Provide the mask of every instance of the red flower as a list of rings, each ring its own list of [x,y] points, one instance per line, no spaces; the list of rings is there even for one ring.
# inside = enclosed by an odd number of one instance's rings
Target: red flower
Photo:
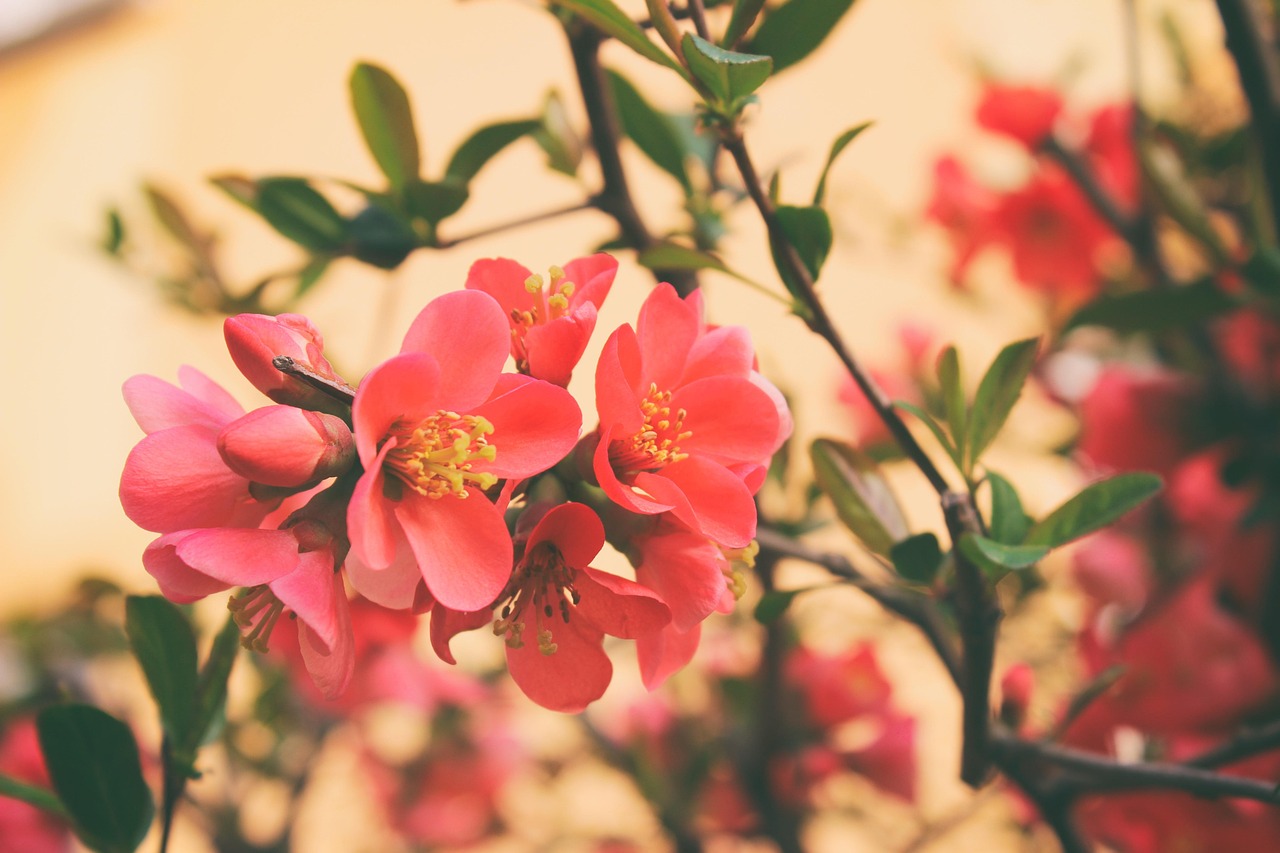
[[[1167,371],[1138,372],[1131,368],[1113,366],[1104,369],[1089,393],[1080,404],[1081,432],[1076,450],[1096,467],[1121,471],[1148,470],[1167,476],[1194,446],[1188,432],[1189,422],[1198,405],[1199,392],[1191,378]]]
[[[947,231],[951,241],[954,257],[950,274],[951,284],[961,286],[968,267],[977,252],[999,239],[993,216],[998,202],[996,194],[975,181],[957,158],[946,155],[935,164],[933,193],[925,213],[926,217],[935,221]]]
[[[0,853],[61,853],[72,849],[72,836],[69,828],[64,822],[37,808],[19,800],[0,796]],[[34,721],[29,716],[6,721],[6,726],[0,734],[0,773],[22,782],[46,789],[50,787],[49,777],[39,745]]]
[[[332,397],[277,369],[272,362],[276,356],[286,356],[320,376],[345,386],[323,355],[323,339],[308,317],[295,314],[266,315],[241,314],[227,319],[224,324],[224,335],[232,360],[256,388],[277,403],[340,414],[343,406]]]
[[[635,513],[650,514],[669,512],[688,526],[729,547],[745,547],[755,534],[756,514],[751,489],[734,467],[763,465],[789,433],[790,421],[779,393],[754,371],[754,354],[747,332],[739,327],[706,328],[702,320],[700,297],[681,300],[671,285],[661,284],[646,298],[635,330],[628,324],[617,329],[605,345],[595,376],[600,428],[592,466],[600,485],[612,500]]]
[[[1063,106],[1062,96],[1054,90],[1032,86],[1015,86],[991,83],[985,90],[976,112],[977,123],[987,130],[1010,137],[1021,143],[1029,150],[1034,150],[1050,135]]]
[[[485,293],[464,291],[446,294],[427,305],[412,324],[400,354],[375,368],[361,384],[353,405],[356,445],[364,471],[354,490],[348,513],[353,558],[348,567],[355,588],[378,603],[399,609],[411,605],[420,578],[435,601],[458,611],[472,611],[489,606],[505,586],[512,567],[512,545],[501,513],[484,493],[503,479],[521,479],[550,468],[571,450],[580,430],[581,413],[565,390],[533,378],[500,373],[508,355],[509,329],[499,305]]]
[[[351,467],[355,460],[354,440],[345,422],[336,416],[279,404],[258,409],[228,424],[218,436],[218,449],[223,459],[232,470],[254,482],[272,486],[297,488],[310,486],[342,473]]]
[[[465,288],[489,293],[507,314],[511,329],[511,352],[519,372],[566,387],[573,369],[581,357],[596,323],[598,310],[610,290],[617,268],[617,261],[607,254],[602,253],[568,262],[564,268],[551,267],[548,283],[515,261],[507,259],[484,259],[472,264]]]

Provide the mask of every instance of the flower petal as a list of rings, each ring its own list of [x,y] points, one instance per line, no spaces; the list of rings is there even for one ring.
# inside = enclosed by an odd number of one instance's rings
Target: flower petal
[[[619,480],[609,461],[608,446],[612,440],[616,427],[602,427],[602,434],[595,448],[593,458],[593,469],[599,485],[611,500],[635,512],[650,515],[672,510],[679,504],[687,508],[687,503],[682,495],[673,494],[671,489],[663,488],[664,495],[673,498],[675,503],[664,501],[656,495],[643,493]]]
[[[700,639],[701,624],[683,633],[670,624],[660,631],[637,638],[637,655],[643,683],[648,690],[655,690],[672,674],[685,666],[692,658],[697,649]]]
[[[144,568],[156,580],[163,596],[177,603],[190,603],[211,594],[228,589],[231,584],[216,580],[191,568],[187,563],[178,557],[176,552],[177,544],[187,537],[201,531],[180,531],[161,536],[147,546],[142,557]]]
[[[488,294],[475,290],[449,292],[433,300],[421,311],[406,334],[401,353],[426,353],[435,357],[441,367],[438,391],[443,407],[459,411],[470,410],[488,397],[508,357],[510,348],[510,326],[502,307]]]
[[[333,578],[336,574],[332,550],[323,549],[294,555],[298,564],[293,571],[270,582],[270,589],[283,604],[297,615],[299,619],[313,630],[326,650],[332,650],[338,640],[339,625]],[[341,589],[341,596],[345,604],[346,590]]]
[[[600,551],[606,541],[603,524],[595,512],[583,504],[571,502],[556,506],[547,512],[538,522],[530,534],[526,546],[526,552],[530,552],[540,543],[548,541],[554,544],[568,566],[575,569],[585,568]]]
[[[470,267],[465,284],[465,290],[476,290],[486,293],[494,299],[504,311],[518,310],[525,311],[533,307],[535,298],[525,287],[525,282],[532,274],[530,270],[514,260],[505,258],[479,259]]]
[[[590,303],[599,309],[610,290],[618,269],[618,261],[613,256],[602,252],[588,257],[576,259],[565,264],[563,268],[567,279],[575,284],[575,290],[571,300],[572,304]]]
[[[176,545],[176,556],[194,570],[229,585],[254,586],[274,581],[295,570],[299,562],[298,543],[296,537],[288,531],[244,528],[213,528],[194,532]]]
[[[392,559],[385,567],[375,568],[368,565],[358,556],[353,547],[344,565],[347,576],[356,592],[375,603],[393,610],[408,610],[414,606],[417,588],[422,584],[422,575],[415,557],[397,523],[393,534]]]
[[[480,628],[488,624],[493,617],[492,611],[487,608],[470,612],[457,611],[437,604],[431,608],[430,625],[430,639],[432,647],[439,658],[446,663],[455,665],[456,661],[449,647],[452,638],[461,632]]]
[[[581,597],[573,619],[580,615],[586,618],[597,628],[612,636],[631,639],[660,630],[671,622],[671,611],[653,590],[627,579],[588,567],[581,570],[575,578],[575,586]]]
[[[547,470],[562,460],[573,448],[579,436],[582,419],[581,411],[571,395],[564,389],[551,383],[507,373],[497,385],[495,396],[474,409],[471,414],[484,417],[495,427],[491,440],[496,449],[496,458],[482,469],[505,479],[522,478]]]
[[[391,565],[396,555],[397,523],[393,514],[394,502],[384,496],[385,475],[383,465],[386,454],[395,446],[395,441],[388,441],[377,454],[354,488],[347,510],[347,523],[352,553],[370,569],[381,570]]]
[[[688,631],[716,610],[726,587],[726,581],[722,569],[723,558],[716,546],[700,534],[679,532],[644,538],[640,545],[642,560],[636,568],[636,578],[639,583],[655,591],[671,610],[673,625],[680,631]]]
[[[597,322],[597,312],[594,305],[587,303],[575,309],[572,313],[532,327],[525,334],[525,346],[528,353],[528,373],[533,377],[564,387],[568,385],[574,368],[580,360]]]
[[[354,641],[348,604],[340,575],[334,574],[332,578],[335,619],[335,640],[327,649],[316,633],[304,622],[298,623],[298,639],[303,661],[314,682],[326,699],[335,699],[345,691],[354,672],[355,658]]]
[[[747,378],[721,376],[701,379],[680,388],[672,395],[671,408],[685,410],[684,425],[693,434],[680,442],[681,451],[706,457],[722,463],[759,462],[768,458],[776,448],[781,427],[777,404],[767,393]]]
[[[538,645],[535,625],[529,624],[524,631],[523,644],[520,648],[507,648],[508,669],[512,678],[525,694],[536,703],[552,710],[568,713],[579,713],[591,702],[603,695],[612,677],[612,666],[602,647],[603,635],[583,620],[571,620],[567,623],[558,621],[554,623],[552,639],[558,648],[550,655],[543,654]]]
[[[748,330],[741,326],[725,326],[706,331],[693,345],[680,382],[686,384],[698,379],[716,376],[735,376],[744,378],[752,372],[755,360],[754,348]]]
[[[374,368],[361,382],[353,404],[352,415],[358,453],[367,471],[370,467],[380,442],[385,439],[393,425],[398,421],[415,424],[442,408],[441,367],[432,356],[421,353],[407,353],[392,358]]]
[[[678,518],[720,544],[732,548],[746,547],[755,535],[757,515],[752,493],[739,478],[719,464],[694,456],[667,466],[658,474],[637,476],[636,484],[661,500],[674,500],[674,492],[660,481],[671,484],[687,502],[690,512],[677,505],[672,511]]]
[[[700,332],[702,323],[696,307],[683,301],[669,283],[659,283],[646,299],[641,308],[636,330],[643,368],[643,379],[656,384],[660,390],[673,390],[683,373],[690,351]]]
[[[595,380],[597,410],[602,427],[618,425],[622,433],[633,433],[642,428],[644,422],[639,403],[643,396],[640,387],[640,352],[634,330],[628,324],[618,328],[606,342],[598,362]]]
[[[394,511],[416,557],[429,591],[438,602],[449,608],[464,611],[475,611],[490,606],[504,588],[512,570],[513,549],[510,537],[502,517],[494,505],[479,494],[464,499],[450,496],[434,500],[410,493],[394,507]]]
[[[212,404],[155,376],[137,374],[125,382],[122,390],[125,401],[139,427],[147,434],[174,427],[190,425],[208,427],[215,431],[244,412],[233,400],[234,413],[228,412],[221,406]],[[183,368],[191,373],[199,373],[192,368]]]

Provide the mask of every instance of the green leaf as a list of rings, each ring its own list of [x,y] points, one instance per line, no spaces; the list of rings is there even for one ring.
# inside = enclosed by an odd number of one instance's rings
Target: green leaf
[[[968,434],[970,443],[967,458],[970,464],[961,470],[967,474],[1002,428],[1012,408],[1020,396],[1036,357],[1039,339],[1032,338],[1012,343],[1004,347],[988,369],[980,383],[970,411]]]
[[[991,490],[991,513],[990,526],[992,538],[998,542],[1011,545],[1023,542],[1031,525],[1031,520],[1025,513],[1018,493],[1009,481],[995,472],[987,472],[986,479]]]
[[[198,232],[177,203],[169,194],[152,184],[145,184],[143,190],[153,214],[162,227],[178,242],[198,253],[203,252],[208,238]]]
[[[407,93],[397,80],[385,69],[369,63],[358,63],[352,72],[349,83],[353,108],[366,144],[380,169],[387,178],[392,188],[399,189],[420,175],[419,145]]]
[[[210,183],[225,193],[231,198],[252,210],[257,210],[258,184],[255,180],[238,174],[224,174],[209,178]]]
[[[958,457],[964,459],[967,430],[968,409],[962,384],[958,352],[954,346],[949,345],[941,353],[937,362],[937,374],[942,392],[948,427]]]
[[[111,207],[106,212],[106,227],[104,236],[101,242],[101,247],[108,255],[119,256],[125,240],[125,227],[121,214],[117,208]]]
[[[871,126],[873,122],[865,122],[843,132],[833,143],[816,187],[813,199],[813,206],[820,206],[824,203],[828,174],[836,159],[847,146],[864,131]]]
[[[258,182],[257,210],[270,225],[283,236],[314,252],[333,252],[339,249],[343,240],[347,222],[325,197],[312,187],[306,179],[295,177],[274,177],[262,179]]]
[[[1273,247],[1262,247],[1255,252],[1244,265],[1241,271],[1249,283],[1258,291],[1272,297],[1280,296],[1280,249]]]
[[[0,773],[0,797],[18,800],[62,819],[69,819],[67,812],[55,794],[45,789]]]
[[[357,259],[381,269],[396,269],[419,244],[418,238],[409,223],[382,205],[374,203],[368,206],[353,218],[347,225],[347,240],[351,254]]]
[[[712,253],[670,242],[661,242],[638,253],[637,260],[640,265],[652,270],[714,270],[725,274],[758,288],[763,286],[726,266],[722,260]]]
[[[1101,326],[1121,333],[1156,332],[1193,325],[1239,307],[1239,301],[1223,291],[1209,278],[1195,283],[1171,289],[1152,290],[1116,295],[1104,295],[1086,304],[1069,319],[1063,328],[1064,332],[1080,326]]]
[[[1015,570],[1027,568],[1042,560],[1050,551],[1049,547],[1034,545],[1006,545],[984,536],[976,534],[966,534],[961,537],[960,549],[963,554],[975,563],[989,570]]]
[[[761,597],[754,610],[753,615],[757,622],[768,624],[774,622],[784,614],[798,595],[822,587],[814,586],[797,589],[781,591],[775,590],[767,592]]]
[[[551,0],[555,5],[568,10],[583,18],[603,32],[613,37],[642,56],[676,71],[687,78],[687,74],[681,65],[649,39],[643,30],[624,12],[610,0]]]
[[[925,424],[958,468],[963,469],[961,461],[954,445],[942,426],[926,411],[912,403],[901,400],[894,400],[892,406],[911,414]]]
[[[888,557],[895,542],[906,537],[908,530],[904,515],[892,491],[875,464],[869,457],[843,442],[819,438],[812,443],[810,451],[816,481],[831,500],[841,521],[871,551]]]
[[[746,46],[751,52],[768,55],[773,58],[775,72],[788,68],[808,56],[826,39],[840,19],[853,6],[853,0],[789,0],[767,13],[753,37]]]
[[[685,163],[686,152],[680,135],[671,121],[665,114],[653,108],[626,78],[611,69],[607,69],[606,73],[617,109],[623,131],[653,163],[678,180],[687,196],[693,191]]]
[[[464,206],[469,197],[469,191],[467,185],[451,177],[438,182],[414,181],[405,187],[405,202],[407,210],[412,216],[423,219],[433,227],[441,221],[457,212]]]
[[[1142,472],[1123,474],[1089,485],[1032,527],[1025,540],[1026,544],[1055,548],[1106,526],[1149,499],[1162,489],[1162,481],[1158,475]]]
[[[509,145],[536,132],[543,125],[539,120],[528,119],[498,122],[486,125],[473,132],[454,152],[445,170],[445,176],[468,184],[489,161]]]
[[[735,112],[755,90],[767,80],[773,67],[773,62],[769,57],[725,50],[691,33],[686,33],[681,41],[681,49],[692,73],[707,89],[718,103],[724,106],[730,112]]]
[[[776,208],[779,225],[809,273],[811,279],[816,282],[833,242],[833,233],[829,217],[822,208],[783,205]],[[800,299],[804,290],[785,262],[781,247],[771,244],[771,251],[775,265],[789,293]]]
[[[200,672],[196,689],[194,725],[191,730],[194,739],[182,745],[190,754],[194,754],[196,748],[207,740],[214,723],[220,717],[225,702],[228,680],[241,645],[241,636],[239,628],[233,618],[229,617],[215,638],[208,657]]]
[[[540,120],[541,127],[533,133],[534,140],[543,150],[547,158],[549,168],[574,178],[583,156],[583,144],[575,131],[571,120],[558,93],[553,90],[546,95]]]
[[[161,596],[127,596],[125,630],[133,653],[140,665],[159,711],[165,732],[173,742],[182,743],[186,738],[193,721],[195,692],[197,680],[197,654],[194,634],[186,616],[174,605]]]
[[[128,853],[136,849],[147,833],[155,812],[152,796],[142,776],[137,744],[128,726],[103,711],[88,705],[64,705],[46,708],[37,717],[38,738],[54,789],[74,821],[77,835],[89,847],[102,853]]]
[[[894,544],[890,550],[889,556],[898,574],[910,582],[926,586],[932,584],[943,564],[945,558],[935,533],[922,533],[913,535]]]

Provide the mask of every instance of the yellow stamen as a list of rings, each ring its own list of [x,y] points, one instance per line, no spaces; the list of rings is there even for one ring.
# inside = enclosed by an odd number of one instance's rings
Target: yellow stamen
[[[652,382],[648,394],[641,402],[641,410],[644,420],[641,429],[628,439],[615,440],[609,450],[612,467],[621,475],[655,470],[687,458],[688,454],[681,451],[680,442],[685,441],[693,435],[692,431],[684,429],[685,408],[671,412],[670,403],[672,395],[670,391],[661,391]]]
[[[470,485],[485,491],[497,483],[498,477],[492,473],[472,470],[475,465],[491,462],[496,458],[496,448],[487,440],[494,430],[492,424],[483,417],[440,411],[415,425],[395,425],[391,435],[397,439],[397,446],[386,456],[386,468],[416,492],[434,500],[450,494],[463,499],[470,495]]]
[[[260,585],[243,590],[240,594],[232,596],[228,601],[228,608],[232,613],[234,620],[241,629],[251,628],[250,632],[242,634],[241,643],[244,648],[262,653],[268,651],[268,642],[275,625],[284,610],[284,605],[266,585]]]
[[[495,635],[503,637],[508,647],[515,649],[523,648],[526,623],[521,617],[528,611],[533,613],[533,625],[539,651],[544,655],[552,655],[558,650],[550,626],[558,615],[561,622],[568,623],[572,612],[571,606],[579,603],[580,595],[573,583],[575,571],[565,563],[560,551],[551,543],[541,543],[528,553],[516,567],[501,598],[505,599],[500,618],[495,621],[493,629]]]

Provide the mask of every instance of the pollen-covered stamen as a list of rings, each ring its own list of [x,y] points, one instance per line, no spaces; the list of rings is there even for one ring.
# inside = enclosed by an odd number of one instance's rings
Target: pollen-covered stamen
[[[667,465],[687,458],[687,453],[681,452],[679,444],[692,436],[692,431],[684,429],[685,409],[670,410],[671,391],[659,391],[655,383],[651,383],[648,394],[640,403],[644,421],[640,430],[629,438],[615,439],[610,445],[609,456],[612,467],[620,475],[657,470]]]
[[[528,373],[528,353],[524,336],[532,326],[542,324],[561,317],[568,313],[576,285],[567,279],[563,270],[556,265],[549,268],[549,284],[541,275],[531,274],[524,283],[526,291],[533,296],[533,306],[527,310],[512,309],[509,315],[511,326],[512,348],[519,371]]]
[[[531,549],[517,566],[500,600],[504,600],[499,619],[494,622],[494,634],[502,637],[510,648],[521,648],[524,644],[524,634],[530,614],[539,650],[545,655],[554,654],[559,646],[554,642],[551,627],[557,619],[567,624],[570,620],[571,606],[580,603],[580,595],[573,583],[575,570],[567,566],[558,548],[548,542],[543,542]]]
[[[241,644],[244,648],[263,653],[268,650],[268,642],[276,623],[283,612],[285,606],[266,584],[245,589],[228,600],[228,607],[235,622],[242,630]]]
[[[485,491],[497,482],[497,476],[489,472],[472,470],[479,463],[482,467],[496,458],[496,448],[488,442],[494,430],[492,424],[483,417],[439,411],[415,425],[396,425],[391,432],[398,445],[386,455],[386,468],[420,495],[435,499],[450,495],[467,498],[470,485]]]
[[[723,546],[717,545],[725,561],[721,566],[726,582],[736,601],[741,599],[746,590],[748,573],[754,568],[759,549],[758,541],[752,540],[746,547],[738,549],[730,549]]]

